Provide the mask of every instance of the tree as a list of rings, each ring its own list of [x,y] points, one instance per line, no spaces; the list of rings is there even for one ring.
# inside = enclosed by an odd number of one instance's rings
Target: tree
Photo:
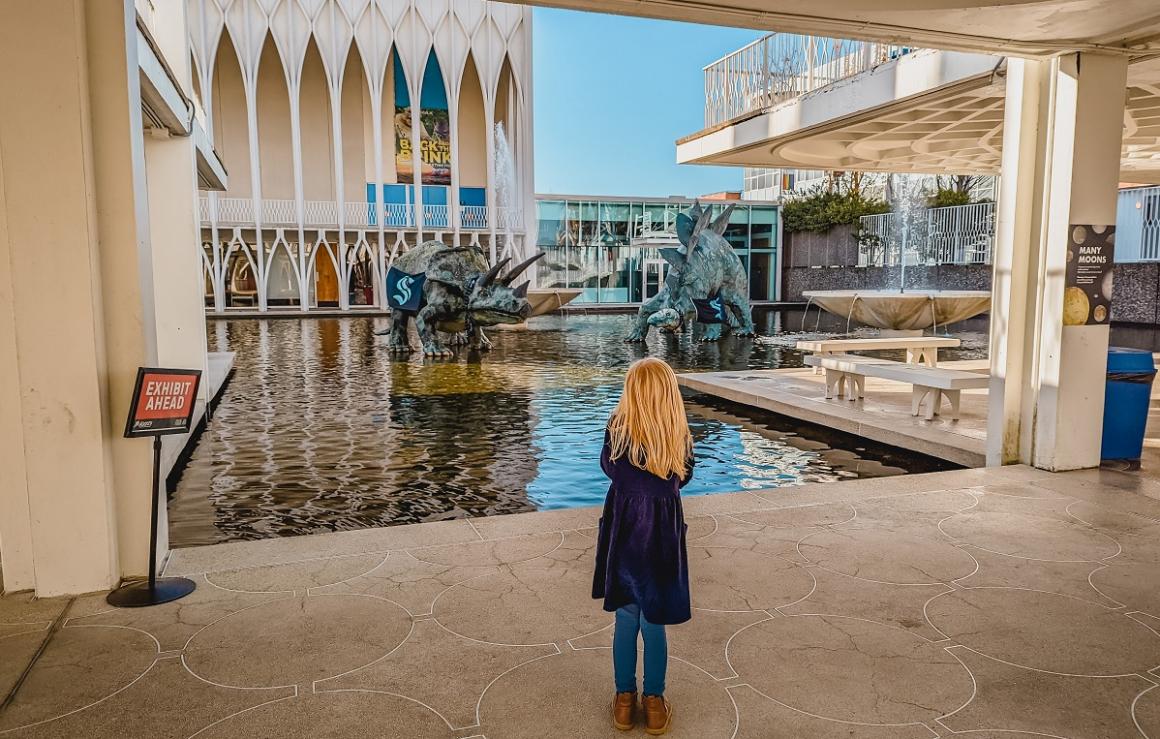
[[[975,175],[936,176],[936,192],[929,198],[928,207],[938,207],[957,206],[969,204],[973,201],[972,192],[980,183],[982,178]]]
[[[836,179],[824,187],[816,187],[794,195],[785,203],[782,209],[785,230],[792,232],[799,231],[824,232],[837,225],[856,224],[862,216],[888,212],[891,206],[884,200],[866,197],[862,192],[863,180],[852,186],[848,184],[840,188],[837,183],[841,181]]]

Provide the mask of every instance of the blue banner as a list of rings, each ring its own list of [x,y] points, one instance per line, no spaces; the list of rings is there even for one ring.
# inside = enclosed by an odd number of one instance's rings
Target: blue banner
[[[693,300],[697,313],[697,322],[707,324],[722,324],[727,322],[726,308],[722,298],[720,295],[706,299],[695,299]]]
[[[419,311],[422,303],[424,282],[425,284],[426,274],[412,275],[392,267],[387,272],[386,284],[388,304],[391,308],[411,312]]]

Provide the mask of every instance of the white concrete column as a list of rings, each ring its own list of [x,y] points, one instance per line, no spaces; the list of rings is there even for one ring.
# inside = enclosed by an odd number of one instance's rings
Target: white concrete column
[[[425,215],[423,211],[421,138],[420,130],[421,90],[422,82],[420,76],[420,81],[411,92],[410,109],[410,125],[411,147],[413,174],[412,178],[413,188],[413,200],[415,212],[416,246],[424,241]]]
[[[490,97],[485,98],[484,104],[485,110],[485,128],[486,174],[487,184],[485,192],[485,202],[487,206],[487,225],[490,238],[489,256],[491,262],[495,263],[497,259],[496,238],[497,229],[498,209],[497,199],[495,195],[496,189],[495,174],[495,148],[494,144],[495,134],[495,90],[491,90]]]
[[[990,348],[991,376],[988,445],[988,464],[1028,463],[1051,471],[1092,467],[1099,464],[1108,325],[1063,326],[1065,275],[1071,225],[1114,225],[1126,88],[1126,58],[1077,53],[1043,62],[1009,58],[998,229],[995,256]]]
[[[122,574],[117,555],[137,550],[144,558],[147,542],[121,536],[118,525],[120,492],[138,482],[130,471],[140,467],[148,486],[150,445],[119,439],[137,365],[156,361],[148,222],[133,2],[46,1],[0,5],[0,99],[21,103],[0,107],[0,166],[4,188],[0,234],[0,303],[6,306],[0,325],[0,403],[0,537],[7,590],[32,588],[41,596],[97,590],[113,586]],[[193,244],[185,242],[185,271],[191,267]]]
[[[202,281],[193,277],[201,274],[202,264],[196,183],[196,153],[192,137],[172,137],[165,132],[153,130],[145,138],[145,159],[148,196],[153,292],[165,299],[156,301],[155,310],[157,365],[207,371],[207,343]],[[149,507],[150,469],[136,463],[131,470],[137,478],[132,485],[119,486],[118,497],[121,540],[148,541],[150,520]],[[147,547],[136,546],[121,550],[121,561],[124,572],[139,574],[147,572]],[[162,461],[163,476],[170,470],[188,440],[187,434],[163,436]],[[159,509],[158,552],[168,551],[167,509],[162,505]],[[200,417],[209,398],[209,385],[202,382],[195,418]],[[126,440],[136,447],[148,446],[140,440]],[[136,369],[126,366],[125,371]]]
[[[455,245],[458,246],[461,232],[460,180],[459,151],[459,113],[458,99],[461,92],[461,87],[449,97],[450,151],[451,161],[451,181],[449,189],[448,206],[448,226],[454,236]]]

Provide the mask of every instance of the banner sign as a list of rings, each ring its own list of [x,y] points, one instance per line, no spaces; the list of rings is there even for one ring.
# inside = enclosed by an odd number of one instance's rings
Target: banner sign
[[[1093,325],[1108,325],[1110,318],[1113,283],[1114,241],[1115,225],[1078,225],[1074,224],[1070,227],[1064,293],[1063,320],[1064,326]]]
[[[429,61],[424,77],[417,134],[421,167],[421,180],[424,185],[451,185],[450,126],[448,104],[438,63]],[[394,66],[395,112],[395,139],[397,183],[415,183],[411,118],[411,103],[402,66],[396,58]]]
[[[411,275],[393,267],[389,268],[386,281],[388,304],[390,308],[411,312],[417,312],[422,305],[423,289],[427,274]]]
[[[708,324],[722,324],[727,322],[726,308],[720,295],[706,299],[694,299],[693,301],[697,311],[697,322]]]
[[[201,370],[150,368],[139,368],[124,435],[126,438],[183,433],[189,432],[194,412],[201,375]]]

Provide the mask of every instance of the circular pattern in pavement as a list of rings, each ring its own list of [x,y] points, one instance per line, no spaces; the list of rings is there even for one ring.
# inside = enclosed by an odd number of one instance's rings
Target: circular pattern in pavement
[[[833,503],[789,508],[751,511],[734,515],[740,520],[759,525],[780,528],[815,527],[842,524],[855,519],[855,510],[848,503]]]
[[[943,583],[972,574],[977,568],[976,562],[968,553],[952,544],[933,527],[917,529],[859,528],[828,531],[808,536],[799,543],[798,550],[810,562],[834,571],[867,580],[901,585]]]
[[[251,739],[282,739],[286,737],[310,737],[314,739],[427,739],[451,737],[452,733],[440,717],[416,702],[396,695],[356,691],[310,693],[265,704],[231,717],[199,733],[197,739],[224,739],[236,737]]]
[[[986,512],[970,512],[957,515],[942,522],[940,526],[944,533],[954,539],[1000,554],[1047,561],[1097,561],[1117,554],[1121,550],[1116,541],[1094,529],[1078,524],[1050,518],[1010,513]]]
[[[528,560],[545,555],[560,547],[563,540],[563,534],[556,532],[545,534],[519,536],[491,541],[483,541],[432,547],[412,549],[409,554],[420,561],[451,566],[472,566],[497,565]]]
[[[399,606],[377,598],[353,595],[320,595],[282,599],[239,611],[211,624],[193,636],[185,650],[185,663],[194,674],[216,684],[235,687],[271,687],[306,683],[335,676],[367,664],[389,653],[407,637],[411,628],[410,616]]]
[[[685,537],[688,542],[708,536],[714,533],[717,529],[718,525],[716,520],[710,516],[687,517],[686,520],[688,530]]]
[[[592,633],[607,625],[612,619],[612,614],[602,611],[599,603],[591,599],[592,574],[590,557],[585,557],[581,567],[551,559],[540,559],[502,567],[496,572],[462,582],[449,589],[438,598],[433,609],[438,622],[454,633],[470,638],[498,644],[527,645],[558,642]]]
[[[529,662],[503,675],[485,691],[480,704],[481,734],[509,739],[541,739],[545,737],[579,737],[597,739],[627,736],[611,727],[608,708],[614,693],[609,648],[568,650],[561,654]],[[674,707],[671,737],[724,738],[732,736],[736,723],[736,712],[726,691],[707,674],[677,659],[670,659],[665,694]]]
[[[962,490],[947,490],[941,491],[900,495],[862,500],[853,504],[858,516],[852,523],[856,526],[895,522],[905,525],[920,521],[934,523],[957,512],[969,509],[976,505],[976,497]]]
[[[1151,688],[1138,696],[1132,708],[1132,714],[1137,724],[1145,733],[1149,737],[1160,737],[1160,688]]]
[[[762,621],[737,633],[728,645],[727,656],[740,677],[762,693],[793,708],[822,717],[863,724],[895,724],[927,721],[963,706],[972,696],[973,684],[969,671],[944,649],[903,630],[853,618],[830,616],[793,616]]]
[[[91,626],[70,626],[60,630],[51,640],[18,692],[13,703],[0,713],[0,731],[60,716],[106,698],[124,688],[149,670],[157,654],[156,642],[149,635],[135,629]],[[15,679],[44,639],[44,631],[9,637],[0,642],[0,662],[5,662],[0,674]]]
[[[375,569],[387,556],[383,554],[373,554],[326,558],[286,564],[207,573],[206,578],[210,583],[222,589],[246,592],[287,592],[315,587],[322,587],[351,579]]]
[[[727,611],[748,611],[779,607],[797,601],[809,594],[814,586],[813,578],[804,568],[782,559],[741,549],[689,546],[688,551],[692,605],[698,608]]]
[[[1102,594],[1135,610],[1142,611],[1160,619],[1160,567],[1154,565],[1130,563],[1118,564],[1114,563],[1091,574],[1090,581]]]
[[[1035,591],[1000,588],[979,588],[950,592],[933,598],[927,605],[927,615],[933,626],[949,637],[986,656],[1022,667],[1069,675],[1104,676],[1130,674],[1145,671],[1160,665],[1160,636],[1118,611],[1072,597]]]

